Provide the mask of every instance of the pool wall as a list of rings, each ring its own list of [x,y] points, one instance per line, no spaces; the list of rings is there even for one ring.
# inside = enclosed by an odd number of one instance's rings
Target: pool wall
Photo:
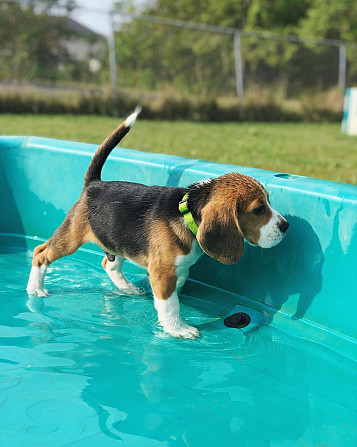
[[[291,223],[284,241],[272,249],[262,249],[246,245],[243,257],[238,264],[225,266],[207,257],[202,258],[191,270],[190,278],[245,297],[258,305],[262,303],[276,312],[290,317],[292,325],[303,318],[308,324],[320,326],[327,331],[352,342],[357,336],[357,326],[355,322],[357,311],[356,282],[357,260],[357,186],[238,166],[220,164],[164,155],[117,148],[106,162],[103,172],[103,180],[128,180],[151,185],[184,186],[208,177],[215,177],[228,172],[237,171],[257,178],[269,191],[272,205]],[[96,146],[87,144],[31,137],[0,137],[0,186],[2,201],[0,232],[36,236],[43,238],[49,237],[64,218],[71,205],[77,200],[81,192],[84,175]]]

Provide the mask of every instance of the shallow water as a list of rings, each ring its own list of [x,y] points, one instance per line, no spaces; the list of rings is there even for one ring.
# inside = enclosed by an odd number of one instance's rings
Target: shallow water
[[[357,374],[356,363],[321,345],[289,335],[288,328],[277,328],[272,324],[245,331],[223,327],[223,318],[231,311],[232,303],[219,295],[213,301],[204,286],[190,282],[182,297],[182,314],[190,323],[199,327],[201,335],[199,340],[179,340],[166,336],[156,324],[156,315],[149,289],[146,296],[128,296],[117,294],[100,266],[100,258],[74,256],[60,260],[51,266],[46,277],[46,286],[52,294],[47,298],[28,298],[25,289],[31,263],[31,252],[14,238],[1,238],[0,255],[0,297],[1,301],[0,326],[0,441],[3,446],[118,446],[236,446],[243,447],[336,446],[357,446]],[[145,273],[128,264],[129,279],[144,287],[147,283]]]

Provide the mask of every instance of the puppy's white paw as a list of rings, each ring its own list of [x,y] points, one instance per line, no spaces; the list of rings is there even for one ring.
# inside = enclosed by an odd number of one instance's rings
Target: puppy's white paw
[[[178,326],[174,328],[164,328],[164,331],[177,338],[192,339],[192,340],[198,337],[199,337],[199,330],[196,328],[185,323],[185,322],[181,321],[179,326]]]
[[[189,325],[180,318],[180,306],[177,294],[175,291],[168,299],[158,299],[154,294],[154,304],[156,309],[158,313],[158,319],[165,332],[177,338],[194,339],[200,335],[198,329]]]

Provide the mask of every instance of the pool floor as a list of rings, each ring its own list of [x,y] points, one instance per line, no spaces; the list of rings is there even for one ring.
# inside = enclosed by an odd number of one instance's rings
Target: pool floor
[[[119,446],[216,446],[263,447],[313,446],[346,447],[357,445],[357,373],[356,362],[314,342],[289,335],[288,327],[283,330],[271,324],[247,332],[224,327],[221,319],[231,311],[233,302],[204,286],[190,281],[184,289],[182,299],[182,314],[190,324],[198,326],[202,337],[196,340],[178,340],[165,335],[156,323],[156,316],[150,291],[144,296],[128,296],[117,293],[100,266],[100,257],[84,253],[60,260],[49,267],[45,286],[51,293],[48,298],[29,298],[25,290],[35,241],[3,236],[0,240],[0,297],[1,301],[0,326],[0,444],[6,446]],[[147,287],[146,275],[129,263],[126,268],[130,279],[143,287]]]

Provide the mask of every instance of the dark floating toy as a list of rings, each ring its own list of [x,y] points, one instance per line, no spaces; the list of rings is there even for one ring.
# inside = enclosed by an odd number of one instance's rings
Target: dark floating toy
[[[249,325],[250,321],[250,317],[247,313],[243,312],[239,312],[233,314],[226,318],[225,318],[224,322],[225,326],[232,328],[243,328]]]

